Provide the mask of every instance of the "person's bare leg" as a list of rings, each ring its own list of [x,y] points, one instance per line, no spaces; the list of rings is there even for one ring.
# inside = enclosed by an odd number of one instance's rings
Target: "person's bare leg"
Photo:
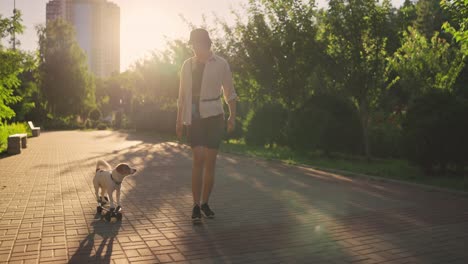
[[[201,192],[202,184],[202,180],[204,161],[205,157],[204,148],[200,146],[201,147],[196,147],[192,148],[193,159],[192,170],[192,192],[194,204],[196,204],[200,205]]]
[[[202,204],[207,203],[209,199],[214,183],[216,159],[217,157],[218,151],[217,149],[213,149],[205,148],[204,163],[203,189],[202,200]]]

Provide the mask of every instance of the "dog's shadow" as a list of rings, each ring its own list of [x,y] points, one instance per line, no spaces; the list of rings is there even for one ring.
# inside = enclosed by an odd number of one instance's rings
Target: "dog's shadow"
[[[96,219],[91,225],[93,229],[91,233],[82,241],[80,243],[79,247],[73,256],[70,258],[69,263],[105,263],[103,264],[111,263],[111,259],[113,248],[114,241],[120,229],[123,222],[119,221],[112,223],[102,220],[99,216],[99,219]],[[97,246],[96,250],[94,253],[95,243]]]

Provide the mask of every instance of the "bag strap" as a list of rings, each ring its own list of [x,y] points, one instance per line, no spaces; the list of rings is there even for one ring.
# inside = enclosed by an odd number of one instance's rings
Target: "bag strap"
[[[219,100],[222,96],[222,95],[221,93],[218,97],[214,98],[207,99],[203,99],[200,101],[206,102],[210,101],[214,101]]]
[[[201,99],[202,103],[203,102],[215,101],[221,99],[222,95],[221,93],[218,97],[214,98],[205,99]],[[191,74],[193,74],[193,58],[194,57],[190,58],[190,64],[191,70]]]

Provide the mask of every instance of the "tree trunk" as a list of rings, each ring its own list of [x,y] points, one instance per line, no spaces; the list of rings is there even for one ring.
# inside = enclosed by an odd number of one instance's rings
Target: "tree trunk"
[[[371,151],[369,137],[369,133],[368,129],[369,125],[369,115],[368,110],[365,104],[361,104],[359,114],[360,114],[361,130],[362,128],[363,143],[364,151],[367,161],[370,161],[371,157]]]

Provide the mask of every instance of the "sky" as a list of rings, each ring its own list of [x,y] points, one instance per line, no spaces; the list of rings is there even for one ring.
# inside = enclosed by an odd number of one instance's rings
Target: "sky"
[[[143,58],[156,50],[163,50],[168,40],[177,38],[188,39],[190,29],[181,17],[182,16],[188,21],[196,25],[200,25],[202,21],[202,16],[206,15],[209,23],[213,13],[224,19],[229,23],[232,23],[234,19],[231,13],[231,8],[238,9],[239,5],[246,3],[247,0],[133,0],[109,0],[119,5],[121,12],[121,71],[125,71],[136,61]],[[23,23],[26,27],[24,34],[18,37],[21,42],[21,48],[25,50],[35,50],[37,47],[37,37],[35,29],[36,25],[45,23],[46,11],[46,4],[49,0],[16,0],[16,8],[21,10],[23,14]],[[3,16],[11,16],[12,14],[14,0],[0,0],[0,14]],[[404,0],[391,0],[395,6],[400,6]],[[318,6],[324,6],[327,0],[318,0]]]

